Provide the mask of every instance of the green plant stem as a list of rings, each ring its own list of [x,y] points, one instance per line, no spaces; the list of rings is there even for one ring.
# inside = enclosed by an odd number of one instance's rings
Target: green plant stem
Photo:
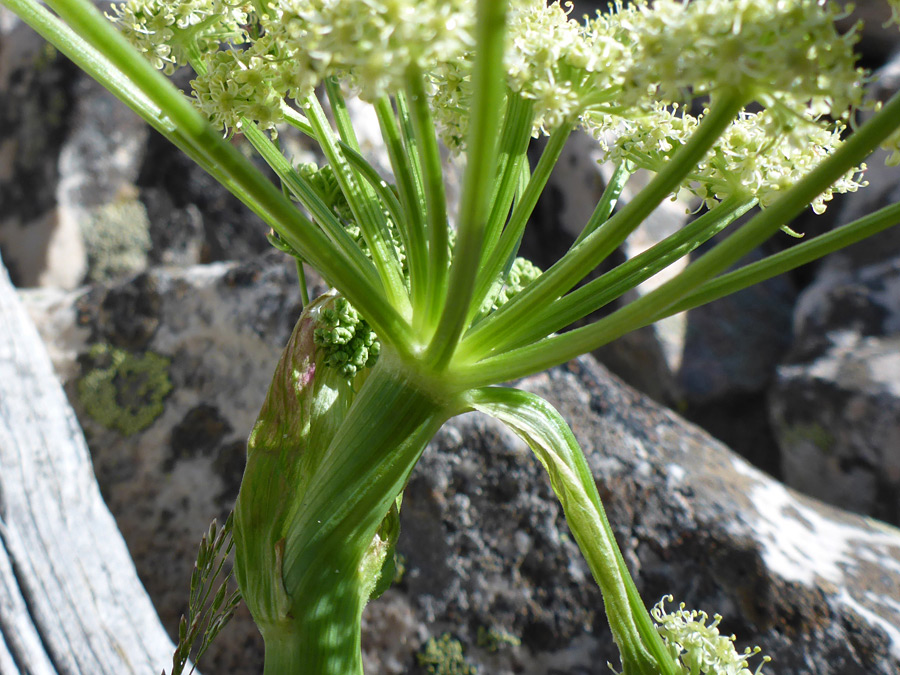
[[[341,140],[352,148],[357,152],[361,152],[357,136],[351,120],[350,114],[339,83],[336,77],[329,77],[324,81],[324,86],[338,133]]]
[[[286,122],[314,141],[316,140],[315,133],[307,118],[294,109],[285,102],[282,102],[282,113]]]
[[[346,580],[336,583],[323,572],[316,594],[305,597],[301,614],[282,625],[269,627],[259,626],[264,638],[265,650],[263,675],[363,675],[359,625],[365,601],[353,583]]]
[[[710,239],[755,205],[755,200],[742,201],[736,197],[724,201],[683,228],[645,251],[597,278],[571,292],[549,307],[536,313],[528,327],[512,339],[501,338],[501,343],[494,346],[494,352],[499,353],[531,343],[567,326],[604,306],[685,256]]]
[[[405,237],[404,224],[406,215],[397,197],[371,164],[367,161],[359,151],[342,140],[338,144],[349,164],[367,182],[391,217],[397,223],[401,233]],[[313,129],[306,118],[285,104],[283,108],[285,121],[315,141],[316,137]],[[291,166],[282,153],[274,149],[274,144],[267,142],[282,159],[285,164],[281,165],[276,159],[273,163],[263,156],[281,178],[284,171],[281,167],[286,165],[290,170],[291,180],[305,182],[302,178]],[[404,237],[403,246],[405,251],[410,249]],[[303,203],[302,199],[292,188],[292,192]],[[333,214],[328,210],[328,215],[333,219]],[[371,261],[366,260],[367,264],[371,265]],[[254,144],[261,153],[260,149]]]
[[[381,287],[381,281],[373,264],[363,253],[356,243],[347,233],[331,210],[308,183],[294,168],[284,155],[254,123],[244,119],[242,130],[244,135],[292,194],[299,200],[329,239],[357,268],[375,289]]]
[[[572,288],[618,246],[669,195],[680,185],[686,175],[693,169],[732,121],[743,106],[745,96],[736,90],[723,93],[686,144],[679,149],[665,166],[647,186],[621,210],[585,239],[508,303],[479,323],[465,336],[460,346],[460,355],[474,363],[485,355],[472,349],[471,344],[482,331],[489,331],[493,334],[513,335],[522,326],[527,324],[534,308],[548,305]]]
[[[491,208],[481,256],[482,264],[486,263],[498,242],[510,213],[510,209],[514,201],[522,174],[522,166],[528,163],[527,155],[533,123],[533,103],[507,89],[507,103],[499,147],[496,172],[500,179],[494,182],[494,191],[491,201]]]
[[[427,206],[425,193],[423,173],[420,160],[421,154],[415,132],[415,127],[405,91],[400,90],[394,94],[394,100],[396,105],[397,117],[403,145],[406,149],[406,155],[416,196],[416,202],[419,206],[423,228],[427,223]]]
[[[298,282],[301,293],[301,300],[303,304],[304,308],[310,303],[310,299],[308,291],[306,276],[302,261],[298,259],[295,259],[296,266],[298,277]]]
[[[304,584],[307,577],[318,565],[314,560],[324,555],[326,549],[338,551],[358,541],[368,546],[376,528],[404,484],[422,449],[443,422],[461,409],[458,396],[442,379],[424,377],[390,351],[382,354],[356,398],[347,416],[335,435],[322,462],[316,470],[324,478],[314,483],[290,517],[284,561],[285,586],[290,591]]]
[[[467,142],[467,162],[463,181],[455,249],[449,276],[448,293],[443,305],[437,328],[425,354],[425,361],[439,370],[448,364],[453,355],[460,336],[467,326],[468,313],[480,265],[496,163],[500,114],[503,101],[503,59],[507,2],[503,0],[479,0],[477,4],[476,57],[472,78],[474,91]]]
[[[603,193],[588,222],[573,243],[573,247],[578,245],[601,225],[608,220],[614,209],[620,195],[631,175],[627,161],[621,161],[616,167],[605,188]]]
[[[449,265],[449,238],[446,200],[440,152],[424,86],[424,75],[415,68],[411,68],[407,78],[407,98],[410,106],[409,110],[422,178],[423,193],[425,198],[429,261],[428,268],[427,300],[425,306],[415,308],[424,317],[416,322],[429,332],[433,332],[442,311],[446,293]]]
[[[503,387],[488,387],[471,391],[466,395],[473,408],[488,413],[506,424],[528,443],[547,472],[554,491],[563,507],[567,522],[601,590],[609,623],[622,657],[625,675],[678,675],[679,669],[669,655],[637,591],[617,544],[587,462],[571,430],[556,410],[547,402],[531,393]]]
[[[666,310],[695,289],[732,265],[776,232],[851,168],[857,166],[900,125],[900,94],[896,94],[876,115],[863,125],[830,156],[766,209],[762,211],[725,240],[690,265],[680,274],[650,293],[595,323],[480,362],[457,373],[460,382],[470,385],[481,384],[512,379],[543,370],[595,349],[665,314]]]
[[[394,222],[400,222],[405,216],[399,200],[385,180],[381,177],[373,166],[367,162],[363,156],[342,142],[340,146],[349,164],[365,181],[380,201],[382,206]]]
[[[790,248],[720,276],[705,283],[674,305],[659,314],[651,322],[673,315],[716,300],[772,278],[863,240],[900,223],[900,203],[895,203],[829,232],[795,245]]]
[[[315,448],[314,455],[303,455],[293,443],[303,440],[303,402],[294,398],[296,363],[283,361],[252,436],[247,468],[235,509],[236,576],[266,643],[266,673],[302,673],[306,675],[362,675],[359,644],[361,612],[374,586],[369,570],[362,564],[382,524],[428,441],[445,420],[465,408],[460,396],[440,378],[424,376],[393,350],[384,350],[337,426],[322,436],[327,446]]]
[[[502,272],[510,267],[518,250],[525,227],[561,153],[573,129],[572,125],[563,125],[553,131],[534,170],[521,196],[517,199],[511,215],[497,245],[478,274],[476,286],[469,312],[470,321],[476,316],[488,297],[500,290]]]
[[[387,184],[379,175],[373,166],[366,161],[362,154],[352,121],[338,81],[334,78],[328,78],[325,86],[341,139],[338,145],[348,163],[364,180],[360,185],[368,204],[374,205],[380,214],[383,209],[387,211],[399,229],[403,221],[399,201]],[[388,246],[398,267],[403,267],[394,246]],[[378,217],[379,223],[387,236],[387,224],[383,217]]]
[[[404,145],[401,127],[396,118],[389,98],[385,96],[376,101],[375,109],[397,186],[403,216],[397,224],[402,237],[407,256],[407,268],[409,273],[411,302],[414,307],[420,307],[425,303],[427,284],[428,251],[425,228],[426,212],[424,198],[416,182],[416,173],[412,163],[413,157]]]
[[[411,306],[399,262],[390,239],[387,224],[380,204],[367,184],[360,184],[346,158],[318,100],[313,94],[300,103],[306,112],[306,116],[315,133],[316,140],[328,160],[343,194],[347,201],[360,228],[382,282],[388,303],[407,318],[411,316]],[[349,144],[352,148],[353,136]]]

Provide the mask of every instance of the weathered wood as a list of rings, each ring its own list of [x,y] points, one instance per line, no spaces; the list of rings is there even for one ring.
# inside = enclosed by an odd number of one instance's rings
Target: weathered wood
[[[79,424],[53,371],[43,343],[21,304],[0,260],[0,671],[1,675],[60,673],[156,675],[170,666],[173,647],[135,571],[134,565],[114,520],[103,501],[93,473],[89,453]]]

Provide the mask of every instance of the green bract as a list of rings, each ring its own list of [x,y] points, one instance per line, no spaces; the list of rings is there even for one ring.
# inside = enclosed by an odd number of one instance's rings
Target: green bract
[[[2,0],[241,199],[271,228],[270,242],[299,262],[315,268],[337,290],[308,304],[291,336],[248,444],[247,465],[235,511],[236,578],[266,641],[266,674],[361,675],[360,623],[363,606],[393,579],[392,562],[402,492],[425,446],[446,419],[476,409],[498,418],[525,441],[545,470],[604,599],[604,606],[626,675],[746,674],[746,662],[701,614],[648,612],[622,558],[585,458],[565,420],[545,401],[527,392],[496,386],[588,353],[630,331],[771,277],[899,223],[899,203],[734,271],[729,269],[808,206],[820,212],[833,194],[857,190],[864,161],[880,145],[895,149],[900,132],[900,95],[889,100],[863,125],[854,118],[870,77],[855,65],[853,33],[836,29],[837,7],[823,0],[635,0],[589,18],[571,16],[565,4],[540,0],[176,0],[131,0],[113,11],[120,34],[98,15],[89,0],[45,0],[55,15],[35,0]],[[542,272],[517,255],[527,224],[571,133],[580,126],[602,141],[615,170],[594,211],[565,255]],[[666,198],[687,187],[700,201],[696,219],[646,251],[601,274],[596,270]],[[364,157],[346,99],[349,92],[372,104],[391,168],[384,176]],[[583,321],[715,237],[720,240],[652,291],[594,321]],[[272,141],[283,124],[311,137],[322,153],[322,166],[294,165]],[[466,158],[458,209],[449,209],[439,138]],[[193,95],[188,99],[158,72],[186,64],[194,70]],[[275,185],[231,143],[238,130],[278,177]],[[636,169],[651,170],[653,179],[617,209],[619,198]],[[534,134],[547,136],[536,165],[529,162],[529,141]]]
[[[321,348],[319,334],[338,332],[336,316],[352,310],[344,300],[332,292],[317,299],[304,309],[280,360],[258,419],[250,434],[246,469],[235,510],[233,537],[236,543],[236,574],[244,599],[264,634],[289,620],[291,599],[283,581],[283,561],[290,513],[301,508],[307,492],[317,479],[317,473],[327,458],[327,450],[354,399],[354,391],[365,381],[366,371],[327,367],[334,358],[334,346],[330,343]]]

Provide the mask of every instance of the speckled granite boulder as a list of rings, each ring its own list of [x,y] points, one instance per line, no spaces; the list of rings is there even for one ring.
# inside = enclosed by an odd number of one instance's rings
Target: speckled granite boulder
[[[557,405],[584,446],[626,557],[648,602],[669,593],[695,607],[727,616],[722,627],[772,654],[779,675],[891,674],[900,669],[900,531],[800,498],[756,470],[701,431],[616,380],[589,358],[521,383]],[[234,498],[243,463],[243,441],[261,402],[273,367],[299,308],[291,266],[272,256],[248,265],[216,265],[179,271],[155,270],[125,282],[51,300],[34,293],[24,294],[48,342],[88,436],[100,484],[135,557],[137,567],[170,632],[185,604],[188,576],[198,540],[211,517],[225,515]],[[429,658],[455,659],[459,673],[472,666],[494,675],[600,673],[614,656],[598,593],[568,532],[546,479],[526,448],[498,422],[469,414],[448,423],[427,450],[405,493],[400,546],[405,572],[396,585],[367,609],[364,647],[369,673],[421,673]],[[88,414],[78,386],[85,374],[117,367],[108,350],[133,359],[153,353],[168,361],[163,368],[170,388],[156,417],[138,419],[139,401],[132,396],[152,368],[131,367],[105,379],[119,384],[117,403],[134,411],[126,430],[106,428]],[[258,673],[261,647],[253,626],[242,614],[209,653],[205,672]],[[90,353],[95,344],[106,344],[107,354]]]

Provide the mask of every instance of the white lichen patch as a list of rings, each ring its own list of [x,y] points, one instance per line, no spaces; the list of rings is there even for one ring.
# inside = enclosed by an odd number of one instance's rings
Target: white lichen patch
[[[677,486],[683,484],[687,474],[686,470],[681,466],[675,463],[667,464],[666,471],[666,479],[669,486]]]
[[[796,496],[783,486],[740,460],[734,459],[734,466],[737,472],[752,479],[747,496],[756,514],[748,515],[749,533],[759,542],[763,559],[768,569],[786,581],[819,588],[830,595],[832,604],[849,609],[872,625],[884,631],[890,640],[892,653],[900,659],[900,531],[880,523],[876,526],[857,516],[831,517],[826,507],[817,508],[815,502]],[[879,589],[870,588],[876,581]]]
[[[900,628],[898,628],[898,618],[900,618],[900,607],[896,602],[886,603],[884,597],[873,593],[865,593],[863,602],[856,600],[846,589],[842,589],[837,599],[840,604],[849,608],[870,624],[884,632],[890,641],[891,651],[896,657],[900,659]],[[880,607],[881,611],[873,609],[873,605]],[[891,618],[885,616],[885,609]]]
[[[829,333],[832,345],[826,357],[817,359],[813,364],[792,365],[779,367],[779,375],[784,378],[811,378],[846,386],[851,385],[862,391],[876,393],[884,393],[894,397],[900,397],[900,356],[897,352],[898,340],[894,338],[861,337],[858,333],[848,330],[836,330]]]

